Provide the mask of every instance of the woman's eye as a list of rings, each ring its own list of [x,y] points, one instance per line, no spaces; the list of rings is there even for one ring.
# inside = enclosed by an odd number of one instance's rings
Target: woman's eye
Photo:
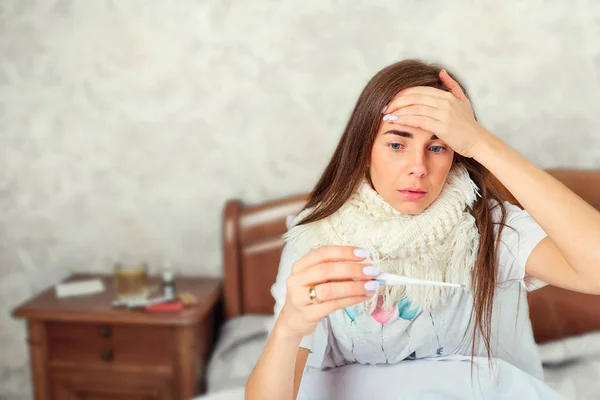
[[[445,147],[441,146],[431,146],[430,149],[435,153],[440,153],[444,151],[445,149]]]
[[[403,146],[399,143],[390,143],[389,145],[392,149],[393,150],[400,150],[402,147]]]

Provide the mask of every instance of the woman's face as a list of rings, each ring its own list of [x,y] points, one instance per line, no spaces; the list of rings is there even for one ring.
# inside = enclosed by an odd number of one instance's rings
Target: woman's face
[[[438,196],[442,189],[453,162],[454,152],[450,147],[430,132],[383,121],[380,126],[371,153],[369,172],[374,188],[385,201],[398,211],[405,214],[418,214],[425,210]]]

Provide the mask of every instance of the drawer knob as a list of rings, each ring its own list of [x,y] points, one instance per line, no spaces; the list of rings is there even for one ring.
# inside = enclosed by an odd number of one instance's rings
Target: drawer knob
[[[101,359],[104,361],[111,361],[113,358],[114,354],[112,350],[110,349],[103,349],[100,354]]]
[[[109,338],[111,335],[111,330],[109,326],[101,326],[99,329],[99,333],[100,337],[105,338]]]

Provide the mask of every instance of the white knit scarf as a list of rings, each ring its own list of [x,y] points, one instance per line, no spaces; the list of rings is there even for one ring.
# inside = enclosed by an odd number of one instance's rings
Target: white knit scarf
[[[355,192],[338,211],[324,219],[300,226],[295,225],[312,210],[305,209],[292,220],[292,228],[283,236],[300,255],[316,248],[328,245],[342,245],[362,247],[370,251],[370,256],[368,260],[385,272],[395,273],[416,278],[464,284],[471,288],[471,274],[479,249],[479,236],[474,217],[467,211],[476,201],[478,189],[465,168],[456,164],[450,172],[439,196],[427,209],[416,215],[402,214],[390,205],[364,179]],[[407,296],[413,306],[427,311],[444,302],[454,287],[416,286],[381,286],[376,294],[384,297],[382,308],[386,311],[391,311],[403,297]],[[363,304],[364,311],[371,312],[376,308],[378,296],[374,296]]]

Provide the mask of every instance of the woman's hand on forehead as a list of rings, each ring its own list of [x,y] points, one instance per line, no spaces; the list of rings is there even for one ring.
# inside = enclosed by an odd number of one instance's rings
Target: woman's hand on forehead
[[[383,121],[392,124],[411,127],[424,130],[432,133],[448,144],[454,151],[466,157],[474,157],[482,142],[494,135],[484,129],[475,119],[471,104],[457,82],[452,79],[443,69],[440,73],[440,78],[450,92],[431,87],[414,87],[403,90],[392,100],[384,110]]]

